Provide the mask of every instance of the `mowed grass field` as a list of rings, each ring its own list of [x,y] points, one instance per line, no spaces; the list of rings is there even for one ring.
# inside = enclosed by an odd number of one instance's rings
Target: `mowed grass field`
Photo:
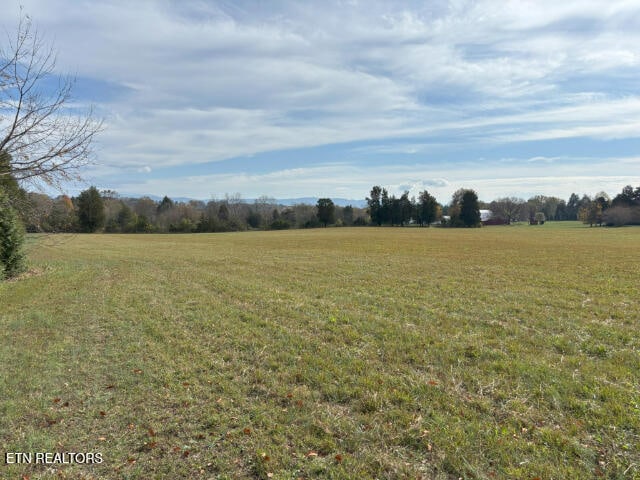
[[[101,452],[103,463],[92,465],[16,465],[0,461],[0,478],[152,478],[507,479],[640,478],[640,228],[604,229],[569,223],[473,229],[355,228],[184,235],[66,235],[29,238],[30,274],[19,280],[0,284],[0,451],[5,452]]]

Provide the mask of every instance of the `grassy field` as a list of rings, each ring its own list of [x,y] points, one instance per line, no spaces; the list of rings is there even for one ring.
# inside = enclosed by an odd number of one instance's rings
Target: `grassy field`
[[[640,478],[640,228],[604,229],[571,223],[539,226],[492,227],[472,230],[373,228],[187,235],[76,235],[29,238],[31,272],[19,280],[0,284],[0,428],[0,478],[152,478],[367,479],[371,478],[480,479],[537,479]],[[101,452],[101,464],[40,465],[6,464],[6,452]]]

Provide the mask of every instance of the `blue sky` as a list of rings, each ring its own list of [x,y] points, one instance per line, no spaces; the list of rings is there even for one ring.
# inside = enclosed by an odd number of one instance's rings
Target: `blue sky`
[[[58,51],[57,66],[61,74],[76,74],[75,104],[92,106],[106,124],[96,146],[96,164],[84,172],[85,183],[65,186],[73,194],[90,184],[118,191],[122,195],[147,194],[206,199],[239,192],[245,199],[266,195],[278,198],[321,196],[363,199],[375,183],[395,192],[428,190],[445,204],[458,187],[474,188],[485,201],[504,196],[556,195],[567,199],[571,192],[593,194],[603,190],[614,196],[627,184],[640,186],[640,4],[635,1],[376,1],[140,1],[20,0],[39,31]],[[0,27],[12,32],[19,16],[18,2],[3,14]]]

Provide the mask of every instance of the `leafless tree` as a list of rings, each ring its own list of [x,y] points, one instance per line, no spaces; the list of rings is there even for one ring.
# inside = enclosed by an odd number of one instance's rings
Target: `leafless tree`
[[[503,219],[507,224],[511,224],[512,221],[516,221],[520,219],[526,204],[525,200],[515,197],[505,197],[492,201],[489,207],[495,216]]]
[[[0,151],[10,155],[10,171],[0,171],[0,175],[11,175],[19,181],[41,182],[59,188],[62,181],[79,179],[78,171],[92,159],[92,143],[96,135],[102,128],[102,122],[94,118],[92,110],[81,111],[70,103],[74,80],[69,77],[55,81],[58,77],[55,70],[56,58],[54,49],[45,43],[34,28],[29,15],[21,15],[15,36],[8,35],[6,46],[0,45]]]
[[[229,211],[230,218],[234,220],[239,221],[243,218],[244,208],[244,202],[240,193],[236,193],[231,195],[226,192],[224,202],[225,202]]]

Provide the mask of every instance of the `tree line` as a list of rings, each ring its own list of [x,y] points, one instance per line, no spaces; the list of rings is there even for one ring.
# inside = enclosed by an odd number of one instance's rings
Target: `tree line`
[[[272,198],[263,196],[251,202],[244,201],[239,194],[227,195],[222,199],[214,199],[207,202],[197,200],[175,201],[166,196],[158,202],[148,197],[136,198],[121,197],[116,192],[108,190],[99,191],[96,187],[90,187],[75,197],[63,195],[53,198],[41,193],[25,193],[26,200],[18,210],[28,232],[68,232],[143,233],[194,233],[254,230],[279,230],[293,228],[312,228],[330,225],[345,226],[365,225],[367,221],[367,210],[351,206],[339,207],[329,199],[319,199],[316,205],[300,204],[289,206],[282,205]]]
[[[492,220],[500,220],[506,224],[521,221],[528,222],[532,224],[540,224],[546,221],[581,221],[586,224],[593,225],[621,226],[626,225],[640,225],[640,187],[633,188],[629,185],[623,188],[621,192],[612,198],[605,192],[598,192],[592,197],[586,194],[580,196],[573,192],[567,200],[552,196],[537,195],[526,200],[515,197],[503,197],[490,202],[479,202],[479,208],[489,210],[493,216],[486,223],[492,224]]]
[[[593,196],[572,194],[567,201],[557,197],[538,195],[525,200],[517,197],[506,197],[487,202],[480,201],[476,192],[471,189],[458,189],[448,203],[442,206],[426,189],[413,198],[407,190],[398,196],[389,194],[386,188],[374,185],[366,199],[366,209],[350,205],[337,207],[330,198],[320,198],[316,205],[302,204],[287,206],[279,204],[274,198],[263,196],[251,202],[246,201],[238,194],[208,201],[193,200],[180,202],[166,196],[158,202],[148,197],[132,198],[121,197],[114,191],[91,187],[83,191],[76,197],[61,195],[54,198],[44,194],[24,191],[11,176],[4,176],[0,186],[12,200],[17,213],[28,232],[185,233],[239,231],[256,229],[269,230],[326,226],[355,226],[376,225],[403,226],[410,225],[427,226],[435,224],[446,227],[476,227],[482,224],[509,224],[523,221],[538,225],[547,221],[579,220],[591,225],[613,225],[640,224],[640,187],[627,186],[612,200],[604,191]],[[492,213],[490,218],[481,218],[481,209]]]
[[[166,196],[158,202],[148,197],[136,198],[122,197],[112,190],[99,190],[93,186],[83,191],[76,197],[61,195],[54,198],[45,194],[23,190],[13,176],[6,174],[10,166],[7,155],[0,155],[0,192],[0,277],[10,277],[20,271],[24,258],[20,248],[26,232],[179,233],[220,232],[251,230],[273,230],[335,226],[408,226],[477,227],[483,224],[509,224],[522,221],[539,224],[549,221],[579,220],[588,225],[640,225],[640,187],[625,186],[613,199],[602,191],[594,196],[572,194],[567,201],[557,197],[537,195],[526,200],[515,197],[506,197],[487,202],[480,201],[473,189],[458,189],[445,206],[426,190],[411,198],[407,190],[399,196],[389,194],[385,188],[373,186],[366,200],[366,208],[336,206],[330,198],[320,198],[316,204],[280,205],[275,199],[264,196],[248,203],[238,194],[208,201],[191,200],[183,202],[175,201]],[[481,210],[491,211],[491,217],[482,219]]]
[[[567,201],[556,197],[535,196],[526,201],[512,197],[502,198],[485,205],[496,215],[507,220],[538,222],[549,220],[561,221],[566,220],[579,220],[586,224],[595,225],[621,226],[631,224],[640,224],[640,218],[638,208],[640,208],[640,186],[635,189],[630,185],[625,187],[612,200],[606,192],[600,192],[591,197],[585,194],[581,196],[573,192]]]
[[[612,200],[606,192],[600,192],[591,197],[587,194],[579,195],[573,192],[567,200],[552,196],[536,195],[527,200],[516,197],[502,197],[489,202],[480,201],[475,190],[462,188],[454,192],[448,204],[442,205],[426,190],[419,193],[418,197],[409,198],[409,192],[405,191],[401,196],[389,195],[386,189],[376,185],[371,189],[370,196],[366,198],[370,222],[376,225],[405,225],[409,223],[415,223],[421,226],[435,223],[447,227],[476,227],[482,224],[510,224],[514,222],[527,222],[531,224],[542,224],[546,221],[581,221],[586,224],[614,226],[631,225],[640,225],[640,187],[634,188],[628,184]],[[489,216],[485,219],[481,218],[480,210],[486,210]]]

